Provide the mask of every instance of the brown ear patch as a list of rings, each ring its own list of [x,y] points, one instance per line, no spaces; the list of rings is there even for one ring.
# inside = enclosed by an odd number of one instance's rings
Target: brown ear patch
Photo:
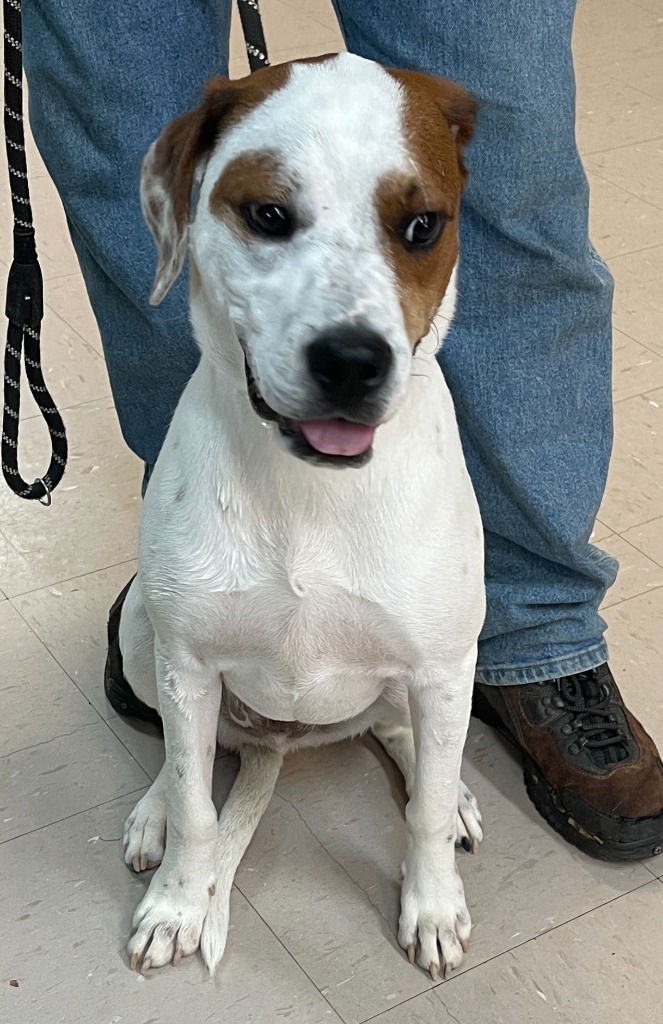
[[[380,183],[376,195],[377,213],[383,229],[390,262],[396,274],[407,333],[413,347],[426,334],[444,296],[458,256],[458,227],[460,204],[466,173],[462,160],[463,145],[471,138],[476,104],[463,88],[448,81],[417,72],[389,70],[403,88],[405,141],[411,153],[414,169],[413,176],[391,176]],[[424,213],[430,211],[441,212],[447,221],[439,241],[431,249],[407,250],[398,231],[408,214]]]
[[[181,229],[187,218],[195,170],[201,158],[210,151],[222,131],[238,121],[286,83],[290,71],[286,64],[262,69],[244,79],[230,80],[218,75],[207,84],[201,107],[175,120],[160,137],[163,142],[160,158],[173,201],[177,225]]]
[[[208,83],[200,107],[182,115],[170,124],[151,147],[144,161],[141,182],[141,196],[144,215],[156,242],[159,259],[151,301],[156,304],[164,298],[183,266],[186,250],[186,237],[191,197],[197,167],[213,148],[220,134],[286,83],[289,73],[289,65],[281,65],[260,70],[247,78],[233,81],[217,76]]]
[[[476,100],[461,86],[449,80],[420,72],[396,69],[386,69],[399,82],[405,92],[406,114],[406,129],[408,140],[419,151],[423,146],[430,152],[431,147],[435,147],[436,137],[439,133],[440,114],[455,140],[457,159],[464,183],[466,175],[463,159],[463,153],[473,134],[478,105]],[[438,131],[434,131],[437,123]]]

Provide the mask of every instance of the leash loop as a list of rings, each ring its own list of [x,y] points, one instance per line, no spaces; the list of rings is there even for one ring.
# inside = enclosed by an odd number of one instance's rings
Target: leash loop
[[[61,480],[66,464],[68,451],[65,427],[44,380],[41,365],[40,333],[43,316],[43,281],[37,255],[27,170],[23,116],[21,0],[4,0],[4,129],[14,222],[13,237],[13,260],[8,277],[5,312],[8,322],[4,361],[4,405],[0,455],[4,478],[13,492],[20,497],[50,506],[52,492]],[[19,425],[22,371],[23,367],[33,397],[47,425],[51,441],[51,461],[47,472],[28,484],[18,469]]]
[[[4,28],[4,130],[14,223],[13,238],[14,245],[13,260],[8,277],[5,312],[8,322],[4,362],[4,401],[0,455],[3,475],[10,489],[20,497],[50,506],[53,492],[62,478],[67,463],[68,447],[64,423],[44,381],[41,365],[40,333],[43,316],[43,281],[36,248],[26,160],[23,113],[21,0],[3,0]],[[48,428],[51,442],[51,461],[47,472],[29,484],[23,478],[18,467],[21,380],[23,368],[33,397]],[[250,68],[252,72],[269,64],[258,0],[237,0]]]

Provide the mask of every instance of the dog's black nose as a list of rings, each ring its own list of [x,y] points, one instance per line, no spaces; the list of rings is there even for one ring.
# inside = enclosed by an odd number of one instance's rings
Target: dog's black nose
[[[391,368],[393,360],[392,350],[388,344],[378,333],[364,326],[347,324],[333,327],[319,335],[308,347],[307,357],[310,373],[325,397],[341,410],[345,407],[351,407],[374,393],[385,381]]]

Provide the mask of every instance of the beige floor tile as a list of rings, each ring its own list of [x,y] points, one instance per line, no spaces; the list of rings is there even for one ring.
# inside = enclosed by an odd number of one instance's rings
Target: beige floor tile
[[[600,151],[646,141],[663,135],[663,102],[658,102],[626,82],[621,82],[596,72],[595,68],[588,69],[579,63],[576,72],[578,87],[576,133],[580,152],[585,156]]]
[[[663,942],[663,887],[660,882],[654,882],[517,950],[501,957],[471,974],[450,981],[435,991],[454,1024],[474,1024],[489,1020],[491,1024],[558,1024],[602,1024],[606,1021],[653,1021],[663,998],[663,973],[651,969],[646,951],[660,949]]]
[[[594,529],[589,539],[595,544],[600,544],[601,541],[607,537],[612,536],[612,531],[597,519],[595,523]]]
[[[0,664],[1,668],[0,697],[0,755],[4,756],[27,747],[46,742],[56,737],[70,735],[83,726],[99,722],[99,717],[16,610],[5,600],[0,605]]]
[[[603,608],[609,607],[627,599],[663,586],[663,568],[644,554],[622,537],[615,535],[601,542],[601,548],[617,559],[621,565],[616,583],[607,593]]]
[[[129,561],[118,565],[14,598],[13,603],[38,637],[102,717],[108,718],[114,715],[103,694],[103,675],[107,649],[106,626],[109,609],[119,592],[135,572],[135,562]]]
[[[302,14],[322,24],[333,31],[338,33],[340,42],[341,35],[337,17],[332,3],[328,0],[283,0],[284,5],[290,9],[290,18],[296,20],[300,18]]]
[[[348,876],[345,864],[325,851],[313,834],[301,808],[275,796],[237,874],[237,886],[341,1017],[349,1024],[365,1020],[403,999],[427,989],[431,982],[423,972],[409,964],[395,940],[396,917],[392,914],[385,920],[356,881]],[[392,844],[388,880],[396,891],[400,860]],[[375,835],[372,841],[387,845],[388,839]],[[326,778],[317,778],[321,787],[325,788]],[[347,793],[348,805],[353,794]]]
[[[134,560],[113,567],[14,598],[12,602],[37,636],[120,740],[152,779],[156,776],[164,760],[163,738],[155,727],[134,721],[126,721],[115,713],[104,694],[103,683],[107,647],[106,626],[109,609],[117,595],[135,572]]]
[[[623,189],[588,170],[588,177],[590,185],[590,234],[594,245],[603,258],[608,259],[657,245],[663,236],[663,211],[630,194]]]
[[[648,592],[607,609],[603,614],[608,626],[607,638],[610,650],[610,663],[622,693],[632,711],[639,717],[658,745],[659,749],[663,750],[663,688],[661,684],[661,623],[663,619],[663,589]]]
[[[80,728],[75,732],[33,746],[2,758],[0,776],[8,781],[0,810],[0,843],[52,823],[101,803],[141,788],[148,782],[147,776],[104,723],[100,722]]]
[[[75,331],[81,336],[86,343],[101,356],[103,352],[98,327],[88,299],[83,279],[79,272],[48,281],[45,287],[45,301],[48,307],[56,313]]]
[[[336,51],[341,44],[339,32],[328,24],[322,23],[298,8],[296,12],[281,0],[269,0],[262,10],[266,38],[271,59],[274,63],[320,53]]]
[[[657,517],[663,513],[663,388],[620,402],[615,406],[615,442],[605,498],[599,514],[602,521],[615,532],[619,533]]]
[[[613,336],[613,395],[616,402],[639,395],[647,391],[663,386],[663,359],[622,332],[615,330]]]
[[[9,596],[19,594],[132,558],[135,553],[141,471],[138,461],[129,453],[121,440],[115,414],[110,400],[72,409],[66,415],[71,455],[66,476],[55,494],[50,509],[20,501],[5,488],[0,493],[0,530],[8,544],[0,550],[0,585]],[[32,479],[44,471],[49,449],[41,420],[31,419],[23,423],[22,438],[25,456],[21,464],[26,479]]]
[[[573,42],[575,56],[584,64],[595,68],[601,73],[606,73],[612,62],[626,59],[630,60],[663,51],[663,25],[654,11],[649,11],[626,0],[603,0],[599,3],[585,1],[578,3]]]
[[[459,1024],[440,1003],[439,999],[432,990],[409,1000],[378,1016],[371,1024]],[[477,1024],[483,1024],[483,1020],[475,1022]]]
[[[487,836],[477,856],[460,853],[458,859],[474,922],[474,932],[466,968],[471,968],[646,881],[646,869],[639,865],[617,866],[596,862],[569,847],[546,826],[526,797],[519,760],[485,727],[475,721],[471,728],[463,771],[464,779],[480,800]],[[333,750],[312,751],[292,759],[278,784],[278,794],[288,801],[337,863],[359,888],[351,903],[371,902],[386,923],[389,942],[398,918],[397,868],[404,851],[403,796],[400,780],[392,766],[371,768],[372,753],[364,745],[355,743]],[[279,869],[276,881],[256,902],[253,888],[245,893],[274,928],[279,914],[294,917],[295,910],[289,906],[288,878],[291,868],[286,839],[271,838],[276,847],[269,855]],[[327,982],[326,994],[340,1014],[355,1019],[366,1009],[362,1001],[368,990],[351,977],[344,951],[338,974],[345,985],[335,989],[333,980]],[[325,984],[319,960],[323,940],[315,935],[318,919],[311,925],[311,934],[297,930],[293,947],[287,935],[280,936],[316,983]],[[265,861],[263,857],[249,884],[265,887]],[[332,915],[339,913],[332,894],[323,903]],[[356,1001],[351,1008],[344,1001],[351,996]],[[314,880],[306,880],[306,888],[314,888]],[[364,952],[355,945],[356,956]],[[239,884],[244,891],[244,873]],[[277,854],[285,860],[277,865]],[[542,872],[547,881],[541,886]]]
[[[651,141],[598,153],[586,158],[586,166],[592,171],[654,207],[663,210],[663,136]],[[660,242],[661,232],[656,230],[659,221],[651,208],[649,220],[643,216],[641,220],[634,209],[633,212],[636,225],[641,232],[641,249]],[[650,241],[652,234],[658,235],[654,242]],[[663,52],[660,62],[663,66]]]
[[[105,399],[111,392],[104,361],[96,351],[91,347],[52,310],[47,308],[42,325],[41,342],[42,368],[46,384],[58,408],[62,411],[87,402]],[[21,419],[40,415],[38,408],[31,395],[24,375],[22,387]]]
[[[114,713],[109,713],[106,719],[108,726],[151,779],[155,779],[164,763],[165,753],[163,738],[156,726],[132,720],[126,720]]]
[[[658,49],[655,53],[633,54],[621,54],[605,66],[606,72],[616,79],[624,82],[650,96],[657,101],[663,101],[663,75],[661,68],[663,61],[663,49]],[[659,4],[657,21],[661,19],[661,13]],[[652,0],[652,4],[660,2],[658,0]]]
[[[3,983],[0,987],[0,1019],[17,1024],[32,1024],[36,1021],[73,1024],[173,1024],[177,1021],[209,1022],[226,1021],[230,1024],[266,1024],[282,1020],[305,1024],[338,1024],[339,1019],[240,893],[234,893],[227,955],[212,983],[198,957],[143,978],[129,971],[124,952],[132,915],[148,881],[131,873],[122,862],[119,840],[123,823],[138,795],[88,811],[0,848],[0,873],[13,884],[3,887],[0,902],[4,938]],[[18,988],[9,987],[9,978],[19,982]]]
[[[610,267],[615,277],[616,286],[613,315],[614,325],[640,343],[663,355],[663,291],[660,286],[663,276],[663,244],[645,251],[610,260]]]
[[[663,566],[663,518],[657,518],[648,523],[625,532],[624,537],[629,543],[642,552],[650,559]]]

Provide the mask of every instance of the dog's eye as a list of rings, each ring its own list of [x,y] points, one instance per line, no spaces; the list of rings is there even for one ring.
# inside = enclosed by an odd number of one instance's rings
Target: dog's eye
[[[250,203],[241,210],[248,227],[256,234],[266,237],[281,239],[289,238],[293,233],[295,225],[294,220],[287,208],[274,204],[268,204]]]
[[[428,211],[408,217],[401,225],[399,231],[405,247],[413,250],[431,248],[439,239],[446,220],[439,212]]]

